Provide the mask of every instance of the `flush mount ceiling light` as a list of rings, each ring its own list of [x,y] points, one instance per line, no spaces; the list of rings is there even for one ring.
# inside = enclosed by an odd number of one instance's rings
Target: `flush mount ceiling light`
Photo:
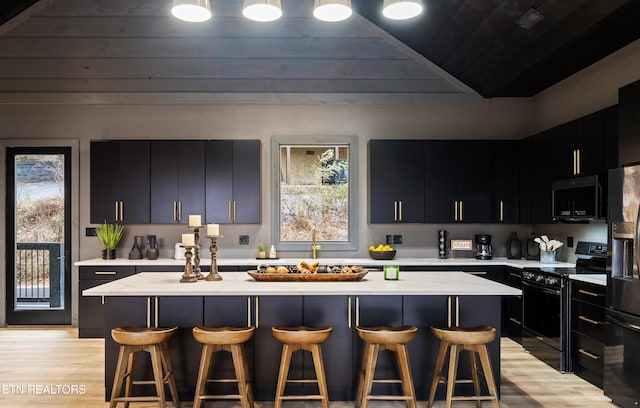
[[[423,12],[423,6],[420,0],[384,0],[382,13],[387,18],[395,20],[404,20],[416,17]]]
[[[270,22],[279,19],[282,15],[281,0],[244,0],[243,15],[250,20],[261,22]]]
[[[178,19],[189,22],[202,22],[210,19],[212,15],[210,5],[210,0],[173,0],[173,6],[171,12]]]
[[[350,17],[352,13],[351,4],[350,0],[315,0],[313,14],[317,19],[328,22],[336,22],[344,20]]]

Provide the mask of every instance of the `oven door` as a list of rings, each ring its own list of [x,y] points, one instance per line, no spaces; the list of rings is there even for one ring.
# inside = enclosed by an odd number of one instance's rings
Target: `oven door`
[[[562,372],[570,372],[570,366],[567,360],[566,349],[563,345],[561,333],[561,291],[543,287],[523,281],[523,316],[522,343],[524,348],[537,358],[554,368]]]
[[[604,393],[618,405],[626,407],[634,407],[640,405],[640,388],[637,383],[640,376],[640,317],[612,310],[607,310],[606,323],[606,335],[604,369]]]

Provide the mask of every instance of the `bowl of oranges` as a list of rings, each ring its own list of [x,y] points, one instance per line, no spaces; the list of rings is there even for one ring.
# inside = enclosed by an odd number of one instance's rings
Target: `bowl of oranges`
[[[379,244],[378,246],[371,245],[369,248],[369,253],[371,258],[377,260],[393,260],[396,254],[396,250],[388,245]]]

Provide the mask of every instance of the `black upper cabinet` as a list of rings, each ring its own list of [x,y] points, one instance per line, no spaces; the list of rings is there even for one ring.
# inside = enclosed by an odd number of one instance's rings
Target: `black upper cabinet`
[[[554,172],[556,170],[553,166],[554,161],[551,156],[553,151],[553,147],[554,141],[557,141],[557,128],[553,128],[534,136],[529,140],[530,170],[529,186],[530,190],[530,223],[537,224],[552,223],[552,183],[557,176]]]
[[[617,164],[621,166],[627,164],[640,162],[640,81],[637,81],[619,89],[618,119],[619,121],[619,137],[618,162]]]
[[[493,151],[491,157],[491,179],[492,183],[491,214],[491,221],[499,223],[518,223],[520,219],[520,141],[500,141],[493,143],[492,147]]]
[[[594,175],[602,173],[605,167],[604,143],[605,115],[602,110],[556,127],[557,135],[553,145],[553,165],[556,179],[564,179]]]
[[[425,216],[426,222],[435,223],[467,222],[468,223],[491,222],[492,195],[491,166],[493,141],[425,141],[426,158],[425,199]]]
[[[260,140],[220,140],[218,141],[207,141],[206,146],[206,216],[207,222],[224,223],[260,223]]]
[[[151,223],[188,223],[188,215],[205,215],[205,141],[152,141],[151,146]]]
[[[105,222],[112,223],[145,224],[150,222],[150,141],[101,141],[91,143],[90,160],[90,180],[91,184],[90,199],[90,222],[96,224]]]
[[[425,172],[424,141],[386,140],[372,140],[369,144],[369,160],[370,223],[392,223],[396,222],[409,223],[424,223],[424,182]]]

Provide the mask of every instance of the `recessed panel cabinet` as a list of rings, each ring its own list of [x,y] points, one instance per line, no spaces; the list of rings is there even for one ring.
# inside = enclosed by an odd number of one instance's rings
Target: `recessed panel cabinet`
[[[98,224],[106,222],[111,223],[146,224],[150,222],[150,141],[101,141],[91,142],[90,161],[90,181],[91,185],[90,198],[90,217],[91,223]]]
[[[370,223],[424,223],[424,179],[425,175],[424,162],[424,141],[372,140],[369,144],[369,164]]]
[[[187,223],[189,214],[200,215],[205,214],[205,141],[152,141],[151,146],[151,157],[150,161],[151,171],[151,223]]]

